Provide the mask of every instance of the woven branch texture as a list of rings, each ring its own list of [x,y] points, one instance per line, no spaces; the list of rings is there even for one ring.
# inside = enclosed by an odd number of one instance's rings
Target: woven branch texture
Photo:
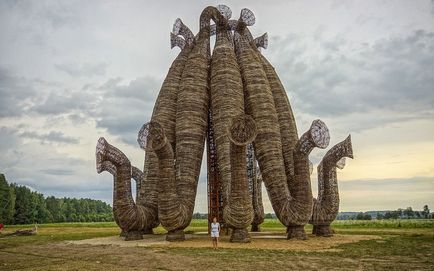
[[[328,151],[318,166],[318,198],[314,199],[313,214],[310,223],[314,225],[330,225],[333,220],[335,220],[339,210],[339,196],[336,167],[343,168],[345,164],[344,157],[353,158],[352,149],[351,138],[349,135],[345,140],[337,144]]]
[[[248,27],[256,22],[253,12],[248,9],[242,9],[238,20],[230,20],[232,12],[228,6],[206,7],[200,15],[199,32],[195,35],[180,19],[176,19],[170,38],[172,48],[176,46],[182,49],[173,62],[163,83],[153,109],[151,120],[143,126],[139,133],[138,144],[146,152],[143,172],[132,166],[125,154],[102,139],[97,142],[97,172],[108,171],[114,176],[113,206],[116,222],[126,234],[127,239],[141,238],[141,233],[150,232],[160,223],[168,231],[167,240],[184,240],[183,230],[191,223],[209,121],[213,121],[213,143],[208,145],[215,147],[215,159],[221,191],[224,224],[234,229],[230,241],[245,242],[250,241],[247,230],[249,225],[257,229],[264,219],[261,188],[263,182],[277,218],[287,227],[288,238],[305,238],[304,225],[310,222],[314,225],[314,233],[320,234],[330,232],[329,225],[335,219],[339,205],[336,167],[343,167],[343,157],[353,157],[350,137],[329,150],[318,167],[318,199],[312,197],[309,155],[314,148],[326,148],[330,140],[327,126],[321,120],[314,120],[308,131],[298,138],[296,121],[284,87],[271,63],[261,53],[259,47],[266,49],[268,42],[267,33],[254,39]],[[133,200],[131,194],[131,178],[137,181],[137,204]],[[212,54],[210,48],[211,35],[217,35]]]
[[[254,140],[256,136],[256,126],[253,118],[248,115],[240,115],[232,119],[230,125],[227,130],[231,140],[230,153],[230,158],[232,173],[232,177],[230,183],[230,187],[227,204],[224,207],[224,218],[229,227],[236,229],[246,229],[253,221],[254,214],[251,195],[249,191],[247,174],[246,153],[246,146]],[[237,235],[235,229],[232,233],[231,241],[236,242],[245,242],[245,239],[249,237],[244,234],[242,235]],[[242,240],[238,240],[238,236],[240,236]]]
[[[153,228],[154,222],[157,218],[153,209],[139,204],[136,204],[133,199],[131,189],[131,180],[133,171],[136,178],[143,178],[142,174],[137,168],[133,170],[130,162],[126,156],[118,149],[108,143],[104,138],[100,138],[98,141],[96,153],[97,167],[97,172],[107,171],[113,175],[114,179],[113,209],[115,220],[122,230],[128,233],[131,232],[146,232]],[[141,180],[136,179],[136,183]]]
[[[213,123],[219,170],[222,182],[223,190],[223,203],[227,204],[227,196],[229,192],[229,185],[231,180],[230,141],[227,133],[229,125],[233,118],[244,113],[244,98],[242,80],[232,42],[232,33],[223,25],[218,25],[217,32],[216,41],[213,52],[211,66],[211,109],[213,116]]]

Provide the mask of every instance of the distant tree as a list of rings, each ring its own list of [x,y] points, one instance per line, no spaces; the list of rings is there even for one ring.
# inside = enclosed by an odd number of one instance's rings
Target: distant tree
[[[8,183],[4,175],[0,173],[0,224],[12,224],[13,222],[13,218],[15,207],[15,194],[14,190]]]
[[[39,223],[62,222],[110,221],[114,221],[113,216],[112,207],[108,204],[100,200],[68,198],[56,198],[52,196],[45,198],[44,195],[35,191],[31,191],[28,187],[15,184],[8,185],[4,175],[0,173],[0,223],[7,224],[28,224]]]
[[[56,199],[54,196],[50,196],[45,199],[47,210],[50,212],[51,216],[51,221],[54,222],[63,222],[62,211],[61,203],[62,203],[60,199]]]
[[[384,219],[384,215],[378,212],[377,211],[376,218],[377,220],[381,220]]]
[[[428,206],[429,205],[424,205],[423,210],[422,212],[421,212],[424,218],[427,219],[429,218],[430,210]]]
[[[272,219],[273,217],[271,213],[267,213],[266,215],[265,213],[265,219]]]
[[[408,218],[413,218],[414,216],[414,210],[413,212],[412,207],[407,207],[403,212],[404,215]]]
[[[360,212],[356,215],[355,219],[358,220],[371,220],[372,218],[372,216],[371,215],[367,213]]]
[[[36,213],[34,207],[32,200],[33,200],[32,193],[28,187],[22,186],[12,185],[15,191],[16,197],[15,207],[15,211],[13,219],[14,224],[30,224],[34,222]]]
[[[52,218],[52,217],[51,213],[47,210],[46,203],[43,194],[38,193],[36,192],[32,192],[32,207],[34,214],[34,219],[31,223],[44,223],[51,222]]]
[[[403,212],[404,210],[400,208],[398,209],[396,210],[398,211],[396,211],[399,218],[402,218],[403,214]]]

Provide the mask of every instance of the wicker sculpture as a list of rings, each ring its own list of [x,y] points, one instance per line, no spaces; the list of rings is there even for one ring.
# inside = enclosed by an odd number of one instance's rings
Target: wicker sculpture
[[[176,20],[170,38],[172,48],[176,46],[182,50],[172,64],[158,96],[150,122],[146,123],[139,132],[138,141],[141,148],[145,150],[144,172],[132,167],[124,154],[101,138],[97,147],[97,172],[108,171],[114,176],[114,211],[116,221],[125,233],[126,239],[141,238],[141,234],[150,232],[160,223],[168,232],[166,239],[170,241],[184,240],[184,229],[191,223],[207,130],[213,131],[217,165],[222,184],[223,214],[225,225],[232,229],[231,242],[250,242],[247,226],[252,225],[252,231],[257,231],[264,218],[262,202],[261,187],[264,182],[273,208],[278,218],[287,228],[287,238],[306,239],[304,227],[309,222],[314,225],[314,233],[318,235],[331,235],[330,223],[336,218],[339,201],[336,176],[336,167],[341,167],[341,157],[352,157],[351,142],[349,138],[331,149],[318,167],[319,183],[319,199],[313,199],[310,180],[311,165],[308,157],[313,148],[326,148],[329,143],[328,129],[322,121],[315,120],[308,131],[299,138],[293,113],[285,90],[274,68],[260,52],[259,47],[266,48],[268,44],[267,33],[254,40],[248,28],[255,23],[254,13],[244,8],[238,20],[230,20],[232,12],[226,5],[205,8],[200,17],[200,30],[196,36],[180,19]],[[131,196],[130,180],[135,177],[139,192],[135,204]],[[212,54],[210,50],[210,38],[213,34],[217,36]]]
[[[317,170],[318,174],[318,198],[313,200],[313,214],[309,223],[313,225],[313,234],[320,236],[331,236],[333,233],[330,227],[331,222],[336,219],[339,209],[339,197],[336,168],[343,169],[345,165],[345,157],[353,158],[352,146],[350,135],[345,140],[337,144],[328,151],[318,166]]]
[[[131,186],[131,179],[134,173],[137,182],[141,182],[143,177],[139,169],[132,167],[130,162],[124,153],[108,143],[104,138],[99,138],[96,150],[97,172],[107,171],[113,175],[114,179],[113,209],[115,220],[121,229],[126,240],[142,239],[142,234],[148,233],[152,233],[152,228],[157,226],[157,214],[154,206],[138,204],[139,200],[134,201],[132,197]]]

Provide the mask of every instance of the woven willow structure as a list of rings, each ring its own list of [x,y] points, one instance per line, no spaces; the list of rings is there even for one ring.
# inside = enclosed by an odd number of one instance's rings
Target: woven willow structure
[[[336,168],[343,169],[345,165],[345,157],[353,158],[353,154],[351,141],[351,137],[349,135],[345,140],[337,144],[328,151],[320,163],[317,168],[318,176],[318,198],[314,199],[313,204],[313,214],[309,223],[313,225],[313,234],[320,236],[332,236],[333,232],[330,227],[331,222],[336,219],[339,209],[339,197]]]
[[[99,138],[96,150],[96,154],[97,172],[107,171],[113,175],[114,179],[113,209],[115,220],[122,230],[122,235],[124,235],[126,240],[142,239],[142,234],[148,233],[152,233],[152,228],[156,226],[157,215],[153,206],[138,203],[138,198],[134,203],[131,190],[131,178],[135,177],[136,183],[142,183],[143,174],[139,169],[132,167],[130,162],[126,156],[118,149],[108,143],[104,138]]]
[[[312,166],[308,156],[314,148],[327,148],[330,139],[328,128],[321,120],[315,120],[308,131],[299,138],[293,112],[284,88],[273,66],[261,53],[259,48],[268,48],[267,33],[254,39],[249,29],[255,22],[255,16],[249,9],[242,9],[239,19],[231,19],[232,12],[228,6],[220,5],[216,7],[206,7],[200,16],[199,31],[196,35],[179,19],[175,21],[170,37],[170,46],[182,49],[173,62],[159,92],[150,121],[141,128],[138,135],[138,143],[145,152],[144,172],[132,166],[125,155],[102,138],[98,141],[96,153],[98,172],[107,171],[114,176],[113,207],[116,221],[127,240],[140,238],[160,224],[168,231],[166,239],[170,241],[185,240],[184,230],[191,222],[205,143],[208,139],[208,153],[214,178],[219,178],[218,191],[212,191],[213,195],[221,196],[223,208],[220,222],[231,229],[231,242],[250,242],[248,227],[252,224],[252,231],[257,231],[264,218],[261,189],[263,181],[277,218],[287,227],[287,238],[306,239],[304,227],[308,222],[314,224],[314,234],[326,236],[331,234],[330,224],[335,218],[338,210],[339,198],[337,186],[336,167],[342,167],[342,157],[353,157],[350,137],[329,150],[318,167],[319,189],[318,199],[313,199],[310,178]],[[131,195],[131,178],[135,179],[138,192],[134,203]],[[216,35],[214,47],[211,54],[210,39],[211,35]]]

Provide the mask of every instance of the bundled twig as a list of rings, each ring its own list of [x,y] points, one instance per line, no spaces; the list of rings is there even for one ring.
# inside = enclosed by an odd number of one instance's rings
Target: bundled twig
[[[336,167],[342,169],[345,165],[345,157],[353,158],[352,146],[350,135],[345,140],[337,144],[328,151],[318,166],[318,198],[314,200],[312,217],[309,223],[313,224],[313,233],[319,236],[330,236],[334,234],[330,227],[331,222],[336,219],[336,217],[339,211],[339,196]]]
[[[247,228],[253,221],[253,209],[251,196],[248,187],[246,156],[246,146],[254,140],[256,135],[256,126],[252,117],[247,115],[241,115],[234,118],[228,128],[228,135],[231,140],[231,151],[230,156],[232,175],[230,183],[230,190],[228,196],[228,201],[224,208],[223,212],[225,221],[233,230],[230,240],[232,242],[250,242],[250,238],[248,233]]]

